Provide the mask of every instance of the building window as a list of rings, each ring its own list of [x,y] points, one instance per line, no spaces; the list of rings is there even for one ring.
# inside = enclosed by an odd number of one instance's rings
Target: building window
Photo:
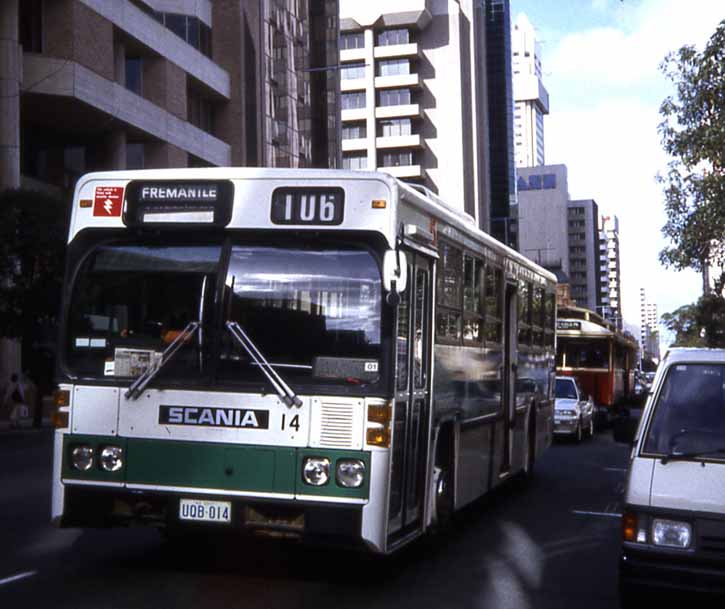
[[[411,151],[395,151],[393,152],[384,152],[381,156],[381,167],[386,167],[409,166],[413,165],[413,155]]]
[[[19,5],[19,41],[22,46],[24,52],[35,53],[42,53],[42,0],[23,0]]]
[[[353,152],[351,153],[344,153],[342,161],[343,169],[358,170],[362,170],[367,169],[367,152]]]
[[[188,122],[208,133],[213,133],[214,109],[212,102],[210,100],[203,97],[196,91],[189,89],[187,92],[187,116]]]
[[[361,122],[359,123],[347,123],[342,126],[342,139],[346,140],[349,139],[362,139],[367,137],[366,123]]]
[[[343,50],[353,49],[364,48],[364,32],[347,32],[340,35],[340,49]]]
[[[154,17],[163,25],[190,45],[205,55],[210,57],[212,52],[211,45],[211,28],[196,17],[173,13],[154,12]]]
[[[377,61],[377,72],[378,76],[387,76],[406,75],[411,73],[410,59],[387,59]]]
[[[379,136],[386,137],[390,137],[410,135],[412,134],[412,121],[408,118],[403,118],[399,119],[388,119],[379,121]]]
[[[127,57],[125,59],[125,87],[129,90],[138,95],[142,95],[143,81],[143,60],[139,57]]]
[[[144,169],[144,143],[136,143],[128,142],[126,148],[126,169],[132,170],[137,169]]]
[[[398,89],[389,89],[381,90],[378,94],[378,106],[391,106],[411,104],[411,93],[410,89],[404,88]]]
[[[376,38],[376,44],[379,46],[384,46],[402,44],[406,44],[411,41],[409,29],[399,28],[397,29],[391,29],[378,32]]]
[[[346,92],[341,94],[341,106],[342,110],[353,109],[360,109],[366,107],[366,95],[364,91],[357,92]]]
[[[345,64],[341,67],[340,72],[340,78],[343,80],[360,79],[365,77],[365,65],[364,61],[359,63],[355,63]]]

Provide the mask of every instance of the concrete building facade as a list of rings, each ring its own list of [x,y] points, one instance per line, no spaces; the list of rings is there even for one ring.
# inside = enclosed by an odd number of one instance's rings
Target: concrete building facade
[[[544,116],[549,113],[549,95],[542,81],[541,44],[537,41],[535,30],[526,15],[522,13],[517,18],[513,26],[512,39],[514,110],[514,142],[516,167],[529,167],[545,164],[544,137]]]
[[[647,357],[658,361],[660,357],[659,340],[659,321],[656,303],[652,303],[647,300],[645,289],[643,286],[640,290],[640,346],[644,357]]]
[[[0,70],[0,187],[51,185],[67,192],[80,174],[90,170],[218,165],[333,166],[337,163],[337,72],[314,79],[315,70],[329,66],[330,59],[337,56],[337,1],[298,0],[118,0],[4,0],[0,3],[1,61]],[[313,125],[329,127],[322,130],[323,145],[313,146]],[[329,54],[310,53],[322,41]]]
[[[619,230],[619,221],[617,215],[607,215],[601,217],[600,246],[600,259],[602,263],[602,294],[605,294],[604,290],[606,286],[606,295],[608,302],[602,301],[606,317],[621,329],[623,325],[621,294],[621,272]]]
[[[539,264],[554,271],[559,269],[571,279],[569,247],[568,210],[569,198],[567,176],[567,169],[565,165],[550,165],[541,167],[521,168],[517,170],[519,244],[521,253]]]
[[[344,168],[385,171],[399,178],[425,186],[451,205],[475,217],[483,230],[490,229],[490,167],[489,150],[485,12],[483,3],[470,0],[398,0],[394,3],[377,0],[340,0],[340,30],[342,162]]]

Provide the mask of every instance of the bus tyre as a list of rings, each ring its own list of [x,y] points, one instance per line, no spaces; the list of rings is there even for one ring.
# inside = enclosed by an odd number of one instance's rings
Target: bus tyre
[[[444,466],[435,466],[436,474],[433,481],[434,487],[435,526],[437,530],[442,531],[450,527],[452,521],[453,511],[453,506],[452,487],[449,469]]]

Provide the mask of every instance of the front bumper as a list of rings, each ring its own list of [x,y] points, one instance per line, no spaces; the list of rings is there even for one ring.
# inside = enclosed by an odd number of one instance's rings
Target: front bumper
[[[579,420],[575,418],[571,419],[560,419],[554,421],[554,427],[553,432],[557,435],[575,435],[579,421]]]
[[[223,533],[232,532],[286,538],[351,547],[361,547],[362,505],[333,505],[322,503],[294,503],[270,500],[257,500],[228,495],[214,495],[214,501],[229,501],[232,506],[230,523],[212,523],[183,521],[179,519],[179,499],[209,499],[209,495],[201,495],[190,492],[181,494],[159,491],[130,491],[122,489],[67,485],[65,492],[65,509],[59,523],[63,527],[108,527],[140,525],[172,530],[200,530]]]
[[[681,552],[661,550],[649,547],[644,548],[625,543],[620,556],[620,580],[623,586],[654,588],[666,590],[680,590],[721,594],[725,594],[725,559],[721,560],[703,557],[694,552]]]

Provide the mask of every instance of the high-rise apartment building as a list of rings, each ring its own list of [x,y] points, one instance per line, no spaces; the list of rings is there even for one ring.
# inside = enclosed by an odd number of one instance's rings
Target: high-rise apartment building
[[[337,63],[337,1],[286,0],[2,0],[0,8],[0,187],[54,187],[66,193],[81,173],[97,169],[147,168],[210,165],[335,166],[338,156],[337,119],[338,71],[326,69]]]
[[[648,357],[652,359],[659,360],[660,356],[659,343],[657,304],[648,302],[646,297],[645,288],[640,289],[640,346],[644,357]]]
[[[601,295],[601,274],[598,206],[593,199],[569,201],[567,218],[571,289],[571,296],[579,306],[601,313],[602,306]]]
[[[602,268],[602,285],[607,287],[608,303],[601,303],[606,306],[605,316],[621,329],[623,325],[621,294],[621,273],[619,231],[619,221],[617,215],[608,215],[601,218],[601,238],[600,245]]]
[[[544,116],[549,113],[549,95],[542,81],[541,47],[536,38],[535,30],[526,15],[522,13],[517,18],[513,27],[512,38],[514,109],[514,139],[516,167],[527,167],[545,164],[544,143]]]
[[[340,37],[342,148],[342,163],[344,168],[385,171],[399,178],[426,186],[448,203],[475,217],[484,231],[490,227],[490,180],[485,39],[486,35],[484,3],[471,0],[398,0],[391,2],[380,0],[340,0]]]

